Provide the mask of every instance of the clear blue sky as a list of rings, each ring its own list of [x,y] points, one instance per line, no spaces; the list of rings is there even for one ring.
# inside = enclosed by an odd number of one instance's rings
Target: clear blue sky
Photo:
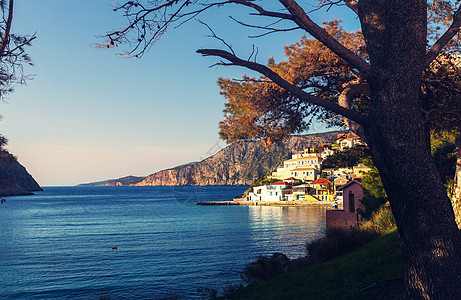
[[[225,101],[216,84],[218,76],[238,78],[249,71],[234,67],[208,67],[217,61],[213,58],[204,58],[194,52],[198,49],[222,47],[217,41],[206,37],[209,32],[204,26],[193,21],[167,33],[142,59],[118,59],[117,50],[98,50],[91,45],[102,40],[99,36],[111,30],[119,28],[125,19],[111,11],[113,0],[86,0],[74,1],[52,0],[19,0],[15,5],[13,32],[25,34],[37,33],[38,38],[28,50],[36,67],[26,68],[26,72],[36,76],[24,86],[18,86],[5,103],[0,104],[0,132],[10,140],[8,150],[12,152],[42,186],[70,185],[131,175],[144,176],[160,170],[184,163],[203,159],[219,146],[225,145],[218,137],[218,123],[221,119]],[[200,18],[211,24],[218,35],[226,39],[243,58],[249,56],[253,44],[259,46],[258,60],[263,63],[272,55],[279,61],[283,59],[283,46],[295,42],[303,35],[302,31],[273,35],[255,40],[246,38],[251,32],[228,21],[229,10],[220,9]],[[338,11],[333,10],[329,16],[319,14],[315,17],[319,21],[331,19]],[[242,13],[244,19],[249,11],[244,9],[233,9],[232,13]],[[355,26],[352,14],[336,16],[352,20],[347,23]],[[316,131],[324,129],[317,125]]]

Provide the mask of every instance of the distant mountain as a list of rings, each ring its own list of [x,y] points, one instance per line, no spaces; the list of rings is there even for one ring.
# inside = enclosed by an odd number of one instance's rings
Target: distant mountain
[[[258,142],[243,142],[231,144],[214,155],[199,162],[194,162],[186,164],[154,173],[136,182],[124,183],[122,179],[110,180],[86,185],[124,185],[147,186],[161,186],[206,185],[249,185],[255,180],[273,171],[286,159],[290,157],[291,153],[295,150],[302,150],[308,147],[313,147],[336,140],[338,131],[331,132],[286,137],[281,143],[273,144],[269,150],[266,150],[262,144]]]
[[[32,192],[42,190],[38,183],[34,179],[27,171],[17,160],[13,155],[4,150],[0,151],[0,196],[5,196],[26,195],[33,194]]]
[[[146,177],[127,176],[122,178],[117,179],[113,179],[102,181],[90,183],[88,183],[77,185],[80,186],[126,186],[133,185],[142,181]]]

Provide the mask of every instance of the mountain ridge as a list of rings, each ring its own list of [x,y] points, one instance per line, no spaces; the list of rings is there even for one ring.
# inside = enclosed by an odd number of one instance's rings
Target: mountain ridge
[[[338,133],[342,133],[342,131],[331,131],[329,132],[288,136],[279,143],[272,144],[269,150],[266,150],[262,143],[255,141],[240,142],[231,144],[219,151],[215,154],[200,161],[187,163],[153,173],[145,177],[141,180],[137,181],[140,177],[129,176],[116,179],[84,184],[84,186],[95,186],[99,185],[110,186],[185,186],[190,185],[194,186],[221,185],[249,185],[255,180],[271,172],[286,159],[287,159],[294,150],[303,150],[304,148],[313,147],[336,140]],[[126,179],[131,177],[135,178],[131,182]]]

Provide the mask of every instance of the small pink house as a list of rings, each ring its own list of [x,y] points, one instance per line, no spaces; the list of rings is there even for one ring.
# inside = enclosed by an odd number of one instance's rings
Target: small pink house
[[[360,182],[353,180],[338,188],[338,191],[343,191],[343,209],[332,209],[326,211],[326,225],[327,229],[332,227],[349,228],[350,226],[354,226],[359,223],[360,219],[357,210],[361,205],[360,201],[363,197],[363,189]]]

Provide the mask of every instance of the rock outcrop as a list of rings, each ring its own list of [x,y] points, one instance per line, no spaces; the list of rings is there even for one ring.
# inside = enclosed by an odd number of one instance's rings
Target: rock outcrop
[[[205,185],[249,185],[255,180],[271,172],[285,160],[289,157],[293,150],[302,150],[308,147],[313,147],[336,140],[338,131],[324,133],[286,137],[283,142],[277,144],[273,144],[268,151],[260,142],[244,142],[231,144],[214,155],[201,161],[188,164],[157,172],[148,176],[144,180],[134,185],[139,186],[171,186],[194,185],[204,186]]]
[[[6,151],[2,150],[0,153],[0,196],[28,195],[35,191],[40,191],[42,190],[38,183],[34,179],[27,171],[17,160],[15,157]]]

